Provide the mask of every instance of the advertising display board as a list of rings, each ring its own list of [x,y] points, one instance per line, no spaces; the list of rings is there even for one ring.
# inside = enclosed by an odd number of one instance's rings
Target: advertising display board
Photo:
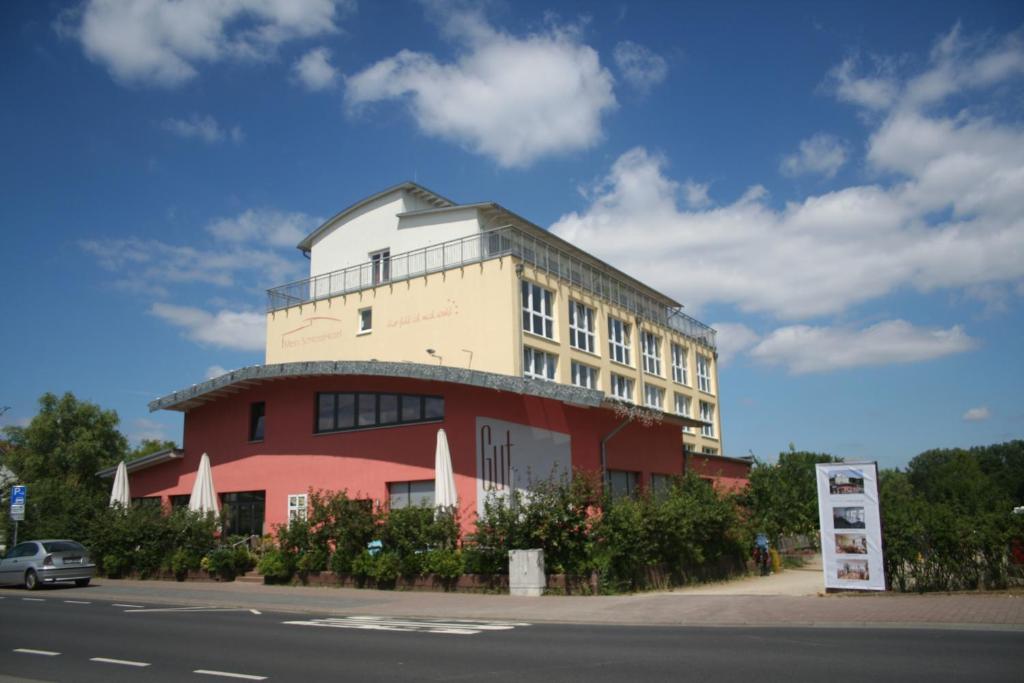
[[[877,464],[873,462],[851,463],[816,464],[816,472],[824,582],[826,588],[873,590],[885,590],[885,583],[879,505]]]

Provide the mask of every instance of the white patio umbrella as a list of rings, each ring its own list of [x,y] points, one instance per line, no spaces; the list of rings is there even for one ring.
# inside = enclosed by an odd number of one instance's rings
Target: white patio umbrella
[[[219,513],[219,507],[213,481],[209,455],[203,452],[189,502],[189,509],[193,511]]]
[[[110,508],[118,505],[126,509],[130,507],[131,501],[126,463],[122,460],[119,464],[116,471],[109,503]]]
[[[450,451],[446,434],[444,429],[438,429],[435,455],[435,508],[442,510],[449,510],[457,506],[457,497]]]

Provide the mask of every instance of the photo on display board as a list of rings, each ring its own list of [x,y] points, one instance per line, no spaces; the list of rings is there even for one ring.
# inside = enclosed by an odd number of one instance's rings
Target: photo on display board
[[[833,508],[833,527],[836,529],[865,529],[865,508],[861,506],[856,507],[837,507]]]
[[[838,554],[867,554],[868,552],[866,535],[861,534],[835,534],[835,552]]]
[[[862,471],[854,469],[838,470],[830,474],[829,479],[829,487],[831,495],[841,495],[864,494],[864,475]]]
[[[837,578],[841,580],[868,581],[870,578],[867,560],[843,560],[839,562],[837,570]]]

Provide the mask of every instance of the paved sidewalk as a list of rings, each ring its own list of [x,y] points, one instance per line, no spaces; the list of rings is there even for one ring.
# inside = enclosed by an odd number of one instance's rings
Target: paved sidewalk
[[[532,622],[636,625],[892,627],[999,629],[1024,631],[1024,595],[1004,593],[928,594],[835,594],[797,595],[709,594],[713,587],[618,596],[553,596],[529,598],[493,595],[363,590],[347,588],[272,586],[243,583],[186,583],[98,579],[88,589],[60,588],[42,592],[41,597],[106,600],[146,605],[195,605],[233,607],[312,614],[427,617],[525,621]],[[0,589],[0,596],[21,597],[19,589]],[[772,579],[752,579],[751,584]],[[808,582],[807,573],[798,578]],[[781,584],[786,571],[776,580]]]

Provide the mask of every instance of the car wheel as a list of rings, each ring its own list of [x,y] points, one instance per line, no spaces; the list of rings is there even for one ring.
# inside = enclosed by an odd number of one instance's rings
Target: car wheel
[[[39,581],[37,575],[35,571],[30,569],[25,573],[24,585],[26,589],[31,591],[39,588]]]
[[[84,578],[86,579],[79,579],[75,580],[75,585],[79,587],[87,587],[90,583],[90,579],[88,578]]]

